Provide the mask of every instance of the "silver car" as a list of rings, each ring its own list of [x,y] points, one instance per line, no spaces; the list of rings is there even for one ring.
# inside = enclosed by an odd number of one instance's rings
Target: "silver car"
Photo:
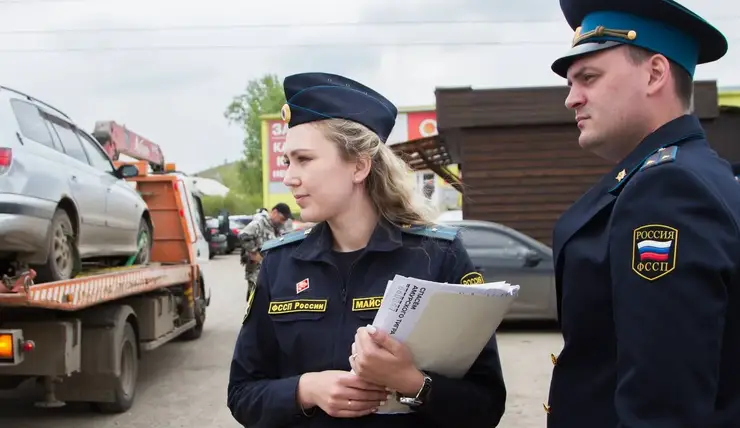
[[[37,270],[37,283],[71,278],[78,260],[94,260],[116,265],[136,255],[138,262],[148,263],[151,245],[152,222],[145,202],[133,187],[122,178],[138,175],[136,166],[126,165],[116,169],[98,142],[74,123],[66,114],[37,99],[9,88],[0,87],[0,264],[1,274],[22,269],[29,265]]]
[[[557,306],[552,249],[536,240],[518,231],[498,223],[472,220],[446,220],[439,223],[460,227],[462,241],[477,271],[481,273],[487,282],[505,281],[520,285],[519,295],[513,302],[504,320],[557,320]]]

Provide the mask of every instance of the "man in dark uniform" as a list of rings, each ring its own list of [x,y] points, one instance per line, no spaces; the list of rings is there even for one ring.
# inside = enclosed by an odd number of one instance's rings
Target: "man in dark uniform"
[[[549,401],[544,405],[550,428],[680,428],[740,427],[740,194],[730,166],[710,148],[698,119],[692,115],[692,82],[696,64],[719,60],[728,50],[725,37],[704,20],[671,0],[560,0],[565,19],[576,32],[571,52],[553,62],[552,71],[567,79],[571,89],[565,105],[574,111],[580,132],[579,146],[615,164],[614,168],[566,211],[556,224],[553,235],[559,317],[565,345],[559,356],[551,355],[554,366]]]

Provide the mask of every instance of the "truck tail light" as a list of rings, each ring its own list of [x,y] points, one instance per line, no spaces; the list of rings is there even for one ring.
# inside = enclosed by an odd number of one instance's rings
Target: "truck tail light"
[[[0,334],[0,361],[5,362],[9,362],[13,361],[15,354],[14,338],[12,334]]]
[[[12,163],[12,149],[8,148],[0,148],[0,174],[4,173],[8,170]]]
[[[32,340],[23,340],[22,330],[15,329],[13,330],[0,330],[0,365],[16,365],[23,362],[24,353],[32,352],[35,348],[35,344]]]

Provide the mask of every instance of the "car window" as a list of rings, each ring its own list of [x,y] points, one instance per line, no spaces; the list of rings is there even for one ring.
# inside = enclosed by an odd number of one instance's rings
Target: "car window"
[[[92,166],[101,171],[113,174],[114,169],[109,157],[100,147],[98,143],[84,133],[76,129],[76,133],[85,149],[86,152]]]
[[[46,124],[37,107],[30,103],[17,99],[10,99],[11,105],[22,135],[25,137],[43,145],[56,149]]]
[[[206,221],[206,226],[209,228],[213,228],[218,229],[219,227],[219,223],[218,219],[212,218],[207,220]]]
[[[57,133],[66,154],[84,163],[89,165],[90,163],[80,141],[75,132],[70,125],[50,116],[49,115],[48,120],[51,125],[53,130]]]
[[[507,248],[520,247],[522,245],[507,235],[500,232],[484,228],[464,227],[461,233],[462,241],[466,248]]]
[[[200,198],[196,195],[191,193],[191,196],[194,204],[193,209],[193,215],[196,227],[202,231],[200,232],[205,232],[204,227],[204,223],[202,215],[202,202]]]

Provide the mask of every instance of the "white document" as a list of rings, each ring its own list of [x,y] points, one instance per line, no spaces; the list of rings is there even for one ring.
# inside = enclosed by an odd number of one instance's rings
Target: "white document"
[[[519,290],[520,286],[501,282],[467,285],[431,282],[397,275],[388,284],[381,304],[372,325],[377,328],[385,331],[408,346],[413,354],[416,365],[420,370],[426,370],[453,378],[460,378],[465,375],[499,326]],[[378,410],[378,414],[405,413],[410,411],[409,407],[399,403],[394,397]]]

